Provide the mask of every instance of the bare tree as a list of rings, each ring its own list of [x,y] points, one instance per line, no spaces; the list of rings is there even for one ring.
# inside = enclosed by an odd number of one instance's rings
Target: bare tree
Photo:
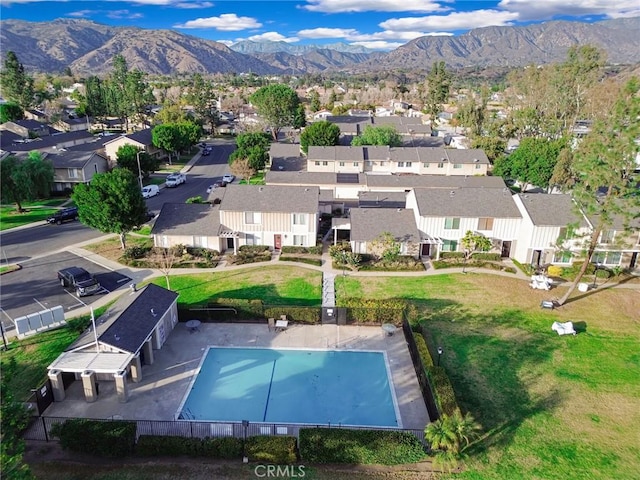
[[[248,185],[251,178],[256,172],[254,168],[250,165],[249,159],[245,158],[236,158],[230,166],[231,172],[238,177],[245,180]]]
[[[170,291],[170,283],[169,278],[170,272],[176,262],[181,256],[182,251],[184,247],[180,245],[168,248],[160,247],[154,248],[154,254],[156,263],[159,265],[158,269],[164,274],[166,281],[167,287]]]

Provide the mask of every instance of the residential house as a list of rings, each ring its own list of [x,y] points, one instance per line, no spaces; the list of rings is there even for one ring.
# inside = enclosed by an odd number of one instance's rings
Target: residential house
[[[89,130],[91,125],[92,121],[89,117],[73,117],[69,118],[60,119],[60,120],[54,124],[54,127],[61,131],[68,132],[85,130]]]
[[[148,154],[159,158],[164,155],[164,152],[160,149],[154,146],[152,142],[152,129],[146,129],[140,130],[130,134],[121,135],[112,139],[104,144],[105,152],[107,157],[113,166],[117,163],[117,152],[119,148],[125,145],[131,145],[139,149],[144,150]]]
[[[394,240],[400,244],[400,254],[418,257],[420,252],[420,234],[417,228],[413,211],[409,209],[397,208],[352,208],[349,212],[350,242],[352,251],[361,254],[376,254],[375,247],[372,243],[380,239],[384,233],[390,233]]]
[[[608,268],[615,267],[629,268],[631,270],[637,270],[640,266],[640,262],[638,257],[640,256],[640,216],[637,215],[629,221],[629,225],[625,225],[625,221],[621,215],[615,215],[612,220],[610,227],[602,231],[598,239],[597,245],[591,260],[595,264],[602,265]],[[598,226],[598,218],[595,216],[587,216],[587,221],[589,224],[591,231]]]
[[[407,194],[407,208],[414,211],[415,219],[421,238],[421,255],[439,258],[441,252],[452,251],[462,251],[461,240],[468,231],[477,232],[491,239],[493,244],[493,251],[499,252],[503,257],[511,257],[518,238],[522,216],[508,188],[469,188],[415,188]]]
[[[42,137],[30,139],[23,138],[12,132],[4,131],[0,137],[0,148],[5,151],[12,152],[27,152],[36,150],[42,152],[54,152],[80,145],[94,142],[96,138],[87,131],[65,132],[56,132]]]
[[[116,303],[95,321],[95,325],[87,330],[54,361],[48,366],[48,376],[51,383],[55,401],[63,401],[65,397],[65,382],[69,375],[83,383],[86,402],[95,402],[99,394],[98,382],[114,382],[117,396],[120,403],[128,400],[129,381],[138,382],[142,381],[142,364],[154,364],[154,350],[161,349],[169,335],[178,322],[177,293],[151,283],[142,288],[138,289],[133,285],[130,292],[123,294]]]
[[[220,236],[220,204],[209,204],[165,203],[155,221],[151,231],[154,242],[154,246],[168,248],[178,245],[207,248],[213,250],[222,251],[226,246]]]
[[[22,120],[9,121],[0,124],[0,131],[7,131],[12,132],[24,139],[30,139],[44,137],[50,135],[50,127],[45,123],[30,119],[24,119]]]
[[[52,192],[60,192],[71,191],[76,185],[81,183],[85,184],[90,182],[94,175],[108,171],[108,160],[102,155],[93,151],[64,151],[55,153],[46,153],[43,158],[52,162],[54,169],[54,177],[52,187]]]
[[[283,246],[315,246],[317,238],[319,199],[319,187],[283,187],[252,185],[239,185],[229,184],[220,204],[220,235],[226,239],[226,248],[235,250],[241,245],[266,245],[278,250]]]
[[[406,206],[406,199],[407,193],[403,191],[399,192],[360,192],[358,195],[358,207],[363,208],[397,208],[404,209]]]
[[[304,159],[300,150],[300,145],[298,144],[275,142],[271,144],[269,152],[269,160],[272,170],[289,171],[298,171],[304,169],[306,166],[306,160]]]

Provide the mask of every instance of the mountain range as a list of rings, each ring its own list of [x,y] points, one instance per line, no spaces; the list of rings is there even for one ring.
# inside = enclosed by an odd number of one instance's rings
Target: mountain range
[[[185,73],[217,73],[298,74],[336,71],[363,72],[405,70],[427,70],[435,61],[444,61],[450,68],[479,67],[511,67],[556,62],[565,59],[568,48],[574,45],[594,45],[604,50],[611,64],[640,64],[640,17],[609,20],[593,23],[558,21],[515,27],[487,27],[475,29],[458,36],[426,36],[415,39],[390,52],[373,52],[363,48],[342,44],[315,46],[292,45],[285,42],[240,42],[231,46],[170,30],[157,30],[132,27],[113,27],[82,19],[60,19],[49,22],[30,22],[19,20],[0,20],[0,53],[4,59],[7,51],[13,51],[28,71],[51,73],[61,72],[68,67],[77,75],[102,75],[111,71],[113,56],[123,55],[130,69],[137,69],[150,74],[167,75]]]

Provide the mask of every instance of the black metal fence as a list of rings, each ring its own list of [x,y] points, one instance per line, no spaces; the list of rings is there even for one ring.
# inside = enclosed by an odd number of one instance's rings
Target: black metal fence
[[[143,435],[166,436],[175,436],[189,438],[210,438],[227,437],[244,438],[250,436],[292,436],[298,439],[300,430],[304,428],[339,428],[359,430],[388,430],[408,432],[414,435],[426,446],[423,429],[404,429],[389,427],[376,427],[354,426],[335,424],[287,424],[240,422],[206,422],[187,420],[130,420],[136,423],[138,437]],[[51,429],[54,424],[60,424],[72,418],[64,417],[50,417],[35,417],[23,435],[24,440],[51,441],[57,441],[56,437],[51,437]],[[111,419],[94,419],[98,421],[121,421],[122,419],[109,418]]]
[[[431,385],[427,376],[419,354],[411,328],[407,320],[405,319],[402,324],[403,330],[414,368],[416,373],[422,394],[429,416],[431,422],[435,421],[441,416],[437,406]]]

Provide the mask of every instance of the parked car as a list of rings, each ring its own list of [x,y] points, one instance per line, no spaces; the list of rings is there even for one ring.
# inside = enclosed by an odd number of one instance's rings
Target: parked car
[[[234,181],[235,177],[234,175],[230,174],[225,174],[222,179],[222,182],[227,183],[231,183]]]
[[[50,224],[54,224],[54,223],[59,225],[64,222],[69,221],[78,220],[78,211],[77,207],[71,207],[60,210],[56,212],[52,215],[48,217],[46,221]]]
[[[142,188],[142,195],[144,199],[149,198],[158,195],[160,190],[158,186],[156,185],[149,185]]]
[[[211,151],[211,148],[208,147],[203,149],[202,154],[203,156],[207,156],[210,155]]]
[[[63,287],[75,289],[75,293],[79,297],[91,295],[97,292],[101,289],[101,286],[94,276],[84,269],[76,266],[63,269],[57,272],[58,279]]]
[[[175,173],[168,176],[167,177],[165,183],[167,187],[172,188],[170,187],[175,187],[186,182],[186,175],[182,173]]]

